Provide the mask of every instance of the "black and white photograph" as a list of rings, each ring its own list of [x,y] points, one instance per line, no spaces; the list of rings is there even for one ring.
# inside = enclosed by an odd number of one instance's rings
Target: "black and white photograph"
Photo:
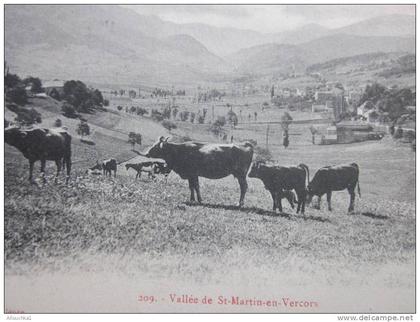
[[[407,322],[416,312],[416,3],[394,4],[92,4],[49,4],[4,4],[4,126],[3,130],[4,270],[4,314],[9,320],[34,314],[117,313],[217,313],[334,314],[374,321],[369,314],[385,314]]]

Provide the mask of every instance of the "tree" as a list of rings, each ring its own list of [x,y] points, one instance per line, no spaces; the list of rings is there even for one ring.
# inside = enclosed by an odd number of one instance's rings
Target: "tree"
[[[181,121],[185,121],[184,122],[188,120],[189,116],[189,112],[187,111],[183,111],[180,113],[180,117]]]
[[[61,119],[56,119],[56,121],[54,123],[54,127],[62,127],[62,123]]]
[[[140,133],[130,132],[128,136],[129,137],[128,140],[129,143],[132,144],[132,150],[134,150],[135,146],[135,144],[137,144],[141,146],[142,142],[142,135]]]
[[[281,128],[282,126],[283,130],[288,131],[288,128],[291,123],[293,119],[288,112],[284,112],[281,118]]]
[[[194,123],[195,118],[196,114],[193,112],[191,112],[190,115],[190,122],[193,123]]]
[[[108,99],[104,99],[103,101],[103,105],[106,107],[109,106],[109,100]]]
[[[61,100],[61,96],[57,89],[55,88],[54,88],[50,91],[49,96],[56,100],[60,101]]]
[[[18,75],[7,73],[4,78],[4,84],[6,88],[12,88],[16,86],[21,83],[21,80]]]
[[[19,105],[25,105],[27,102],[27,95],[25,90],[24,87],[20,86],[17,86],[7,91],[6,96],[13,102]]]
[[[172,115],[173,119],[176,119],[176,117],[179,111],[178,108],[174,107],[172,110]]]
[[[62,111],[64,116],[71,118],[75,118],[79,115],[77,115],[75,107],[67,102],[64,102],[64,103],[61,108]]]
[[[275,97],[274,96],[274,85],[272,85],[271,90],[271,98]]]
[[[42,121],[41,116],[42,115],[33,108],[29,109],[24,108],[20,108],[17,113],[16,121],[21,124],[27,125],[31,125],[35,123],[41,123]]]
[[[227,115],[228,116],[227,119],[230,124],[234,127],[236,127],[238,123],[238,119],[237,115],[233,111],[229,111]]]
[[[217,136],[223,133],[223,128],[226,123],[226,118],[223,116],[219,116],[213,123],[210,128],[210,131]]]
[[[117,106],[118,111],[121,111],[123,107],[120,105]]]
[[[81,121],[78,126],[77,131],[77,132],[83,139],[83,136],[91,134],[90,133],[90,128],[86,121],[82,120]]]
[[[35,93],[39,93],[43,92],[42,83],[40,79],[39,78],[30,76],[30,77],[27,78],[23,80],[23,82],[26,86],[31,85],[31,92]]]

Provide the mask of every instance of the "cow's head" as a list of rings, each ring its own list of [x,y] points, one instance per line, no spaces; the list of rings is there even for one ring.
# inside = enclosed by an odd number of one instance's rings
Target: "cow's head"
[[[19,149],[20,148],[25,146],[25,138],[27,137],[28,133],[24,131],[17,127],[10,127],[5,129],[4,134],[4,138],[6,143],[10,145],[14,146]]]
[[[261,165],[265,163],[260,161],[259,161],[252,163],[251,169],[248,175],[249,177],[254,178],[258,178],[259,176]]]
[[[146,152],[145,156],[151,158],[163,158],[164,154],[164,150],[165,146],[166,145],[169,138],[168,136],[166,139],[162,136],[161,136],[155,144]]]

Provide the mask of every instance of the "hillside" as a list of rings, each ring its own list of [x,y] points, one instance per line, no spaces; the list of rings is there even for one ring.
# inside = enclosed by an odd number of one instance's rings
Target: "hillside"
[[[131,115],[127,116],[117,111],[101,112],[98,111],[94,114],[83,114],[83,117],[88,120],[91,133],[88,138],[96,144],[94,145],[89,145],[81,141],[77,131],[79,120],[65,117],[61,112],[61,103],[49,97],[47,98],[31,98],[25,107],[29,109],[34,107],[42,116],[42,122],[37,126],[50,128],[54,127],[54,123],[57,118],[62,120],[63,126],[67,127],[69,132],[73,137],[72,143],[73,157],[73,163],[75,168],[80,170],[84,169],[95,164],[96,160],[101,160],[111,158],[115,158],[119,162],[124,162],[139,155],[131,150],[131,146],[128,142],[128,133],[131,131],[138,132],[141,128],[143,147],[136,146],[136,149],[141,149],[154,143],[159,135],[169,135],[169,133],[159,124],[149,119]],[[6,108],[5,117],[6,120],[12,120],[16,115]],[[16,156],[21,154],[16,149],[6,145],[6,150]]]

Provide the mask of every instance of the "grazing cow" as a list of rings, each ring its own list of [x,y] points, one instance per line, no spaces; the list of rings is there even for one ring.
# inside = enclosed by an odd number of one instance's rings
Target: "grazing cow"
[[[309,203],[314,195],[318,195],[318,203],[317,208],[320,209],[321,198],[323,194],[327,194],[328,210],[331,211],[331,201],[332,191],[341,191],[347,189],[350,195],[350,204],[348,210],[350,212],[354,210],[355,190],[357,184],[359,196],[361,197],[359,182],[359,166],[355,163],[348,164],[350,165],[327,166],[320,169],[316,172],[312,180],[308,185],[308,201]]]
[[[251,172],[247,175],[252,178],[258,178],[262,180],[266,189],[270,191],[273,201],[273,208],[274,212],[278,208],[281,213],[282,209],[281,199],[287,190],[295,190],[298,199],[297,200],[298,205],[297,209],[297,213],[304,213],[305,208],[306,186],[306,179],[307,177],[309,182],[309,170],[307,166],[303,164],[300,164],[296,167],[272,166],[268,166],[260,162],[257,162],[252,165]]]
[[[102,161],[102,165],[103,175],[108,176],[112,176],[111,170],[112,171],[114,171],[114,177],[116,177],[117,167],[117,161],[114,159],[113,158],[106,160]]]
[[[151,147],[145,155],[147,157],[164,159],[168,167],[178,174],[181,178],[189,180],[190,196],[190,201],[195,201],[194,190],[200,204],[202,201],[199,188],[199,177],[203,177],[211,179],[218,179],[223,178],[232,174],[239,182],[241,193],[240,192],[239,207],[243,206],[245,196],[247,187],[246,175],[252,161],[253,153],[253,147],[251,143],[247,142],[240,144],[223,144],[190,142],[178,143],[172,143],[168,142],[168,138],[160,137],[158,141]]]
[[[156,174],[160,174],[164,175],[166,179],[172,170],[168,167],[166,163],[162,162],[155,161],[153,167],[155,175]]]
[[[131,168],[135,170],[137,172],[136,175],[136,179],[139,178],[141,178],[141,172],[145,172],[148,173],[148,177],[151,178],[155,177],[154,176],[154,162],[140,162],[142,163],[132,164],[127,163],[125,166],[127,171]]]
[[[5,130],[5,141],[6,143],[15,147],[29,160],[29,181],[32,182],[33,168],[36,161],[41,161],[41,172],[45,183],[45,169],[46,161],[49,160],[55,161],[57,167],[56,180],[63,166],[67,169],[66,184],[68,181],[70,176],[71,166],[71,135],[66,131],[62,129],[55,129],[37,128],[24,130],[16,127],[10,127]]]
[[[290,190],[283,190],[283,191],[279,193],[278,198],[282,199],[283,198],[287,199],[292,209],[294,209],[295,206],[293,205],[296,203],[298,203],[296,196],[294,192]]]

